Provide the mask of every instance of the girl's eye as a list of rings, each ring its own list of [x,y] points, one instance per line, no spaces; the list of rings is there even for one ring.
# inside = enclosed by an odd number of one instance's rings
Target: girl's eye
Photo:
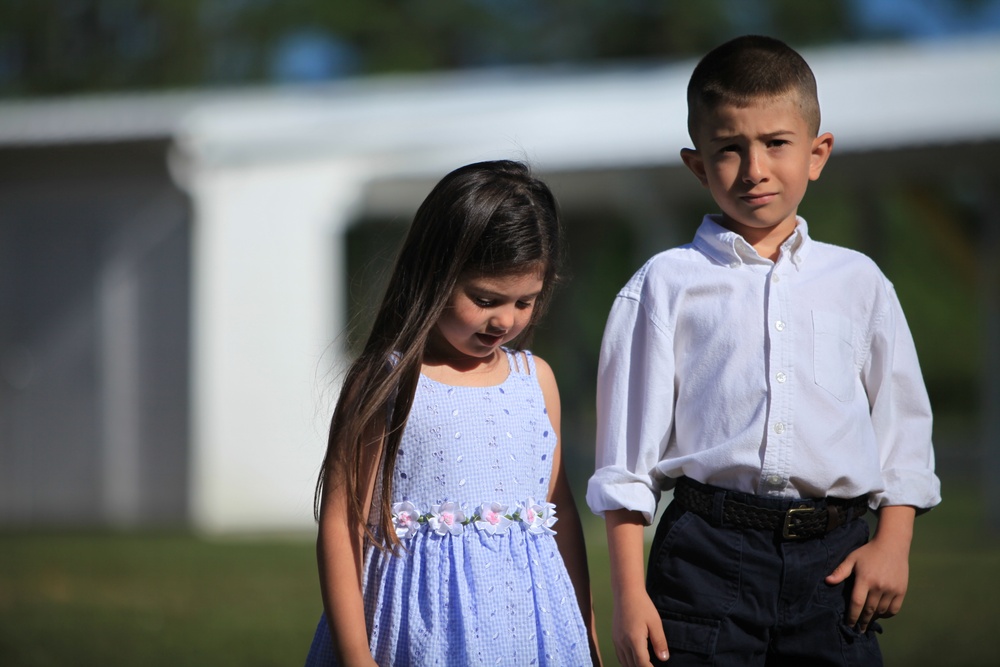
[[[493,306],[493,301],[486,299],[473,297],[473,301],[478,307],[483,308],[487,308]]]
[[[526,309],[531,308],[533,304],[533,302],[527,301],[518,301],[516,304],[518,308],[523,310]]]

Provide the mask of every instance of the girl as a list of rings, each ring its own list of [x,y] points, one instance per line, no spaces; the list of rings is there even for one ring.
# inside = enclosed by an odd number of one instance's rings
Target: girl
[[[316,497],[319,525],[318,562],[325,613],[316,631],[307,665],[583,665],[597,659],[586,558],[580,521],[561,461],[559,394],[552,371],[544,361],[521,349],[541,315],[555,283],[560,259],[560,231],[556,204],[550,190],[519,162],[499,161],[467,165],[445,176],[422,203],[402,248],[364,350],[349,369],[334,414]],[[559,532],[552,529],[559,508]]]

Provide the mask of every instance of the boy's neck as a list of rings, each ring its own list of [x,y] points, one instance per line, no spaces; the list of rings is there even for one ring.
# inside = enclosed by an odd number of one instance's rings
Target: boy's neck
[[[776,225],[764,228],[747,226],[723,214],[722,219],[722,226],[740,235],[754,248],[761,257],[776,262],[779,256],[781,246],[794,232],[797,226],[797,220],[794,216]]]

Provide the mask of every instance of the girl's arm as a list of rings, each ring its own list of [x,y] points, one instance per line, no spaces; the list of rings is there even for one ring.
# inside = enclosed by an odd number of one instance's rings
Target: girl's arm
[[[349,518],[349,508],[344,485],[334,472],[335,466],[330,466],[321,499],[317,555],[320,583],[324,607],[338,664],[349,666],[359,665],[372,666],[376,664],[370,652],[364,610],[361,581],[365,543],[363,526],[354,524]],[[360,482],[368,489],[364,507],[370,507],[380,456],[379,446],[373,444],[371,455],[362,458],[370,463]]]
[[[536,356],[536,370],[545,400],[546,409],[557,439],[553,457],[553,464],[548,500],[556,505],[559,521],[555,537],[560,552],[575,590],[579,607],[588,633],[592,661],[596,665],[602,664],[598,646],[585,544],[581,521],[561,459],[561,431],[560,423],[561,409],[557,385],[551,369],[548,364]]]

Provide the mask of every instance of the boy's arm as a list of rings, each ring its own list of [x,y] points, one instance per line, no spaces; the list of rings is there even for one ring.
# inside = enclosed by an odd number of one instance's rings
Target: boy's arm
[[[628,667],[650,666],[650,648],[663,661],[669,656],[662,621],[645,588],[645,558],[644,527],[655,515],[660,488],[652,473],[662,458],[673,426],[674,385],[675,366],[672,330],[660,324],[643,302],[644,286],[656,269],[652,260],[641,269],[618,295],[609,314],[602,342],[597,385],[597,422],[596,469],[588,485],[587,502],[593,512],[604,516],[611,560],[611,582],[614,599],[613,636],[616,654],[621,665]]]
[[[901,307],[891,284],[887,284],[876,323],[872,329],[867,358],[862,369],[862,379],[869,401],[871,424],[878,447],[882,470],[882,490],[870,496],[869,501],[877,507],[908,505],[915,507],[919,513],[940,503],[940,482],[934,471],[934,454],[932,442],[932,410],[922,376],[915,346]]]
[[[667,644],[659,614],[646,592],[644,580],[644,519],[641,512],[627,510],[612,510],[605,513],[611,569],[611,584],[614,598],[613,637],[616,654],[620,663],[625,667],[642,667],[651,666],[649,651],[650,644],[660,660],[666,660],[669,656]]]
[[[632,286],[627,295],[624,290],[615,300],[608,318],[602,342],[597,378],[595,471],[589,482],[586,499],[591,511],[602,516],[609,510],[627,509],[641,512],[647,524],[653,520],[661,489],[659,480],[654,479],[654,472],[664,456],[673,427],[675,372],[673,333],[656,323],[639,299],[637,286]]]
[[[897,505],[881,507],[875,535],[870,542],[854,551],[825,579],[829,585],[839,584],[853,574],[855,578],[847,612],[847,624],[852,627],[856,625],[863,633],[874,618],[894,616],[900,609],[908,586],[908,561],[916,509],[910,506]]]
[[[864,632],[874,618],[893,616],[900,610],[908,585],[908,560],[916,513],[934,506],[940,501],[940,483],[934,472],[934,457],[931,436],[932,412],[922,377],[914,343],[897,297],[890,283],[886,279],[882,312],[872,333],[868,356],[862,371],[862,378],[869,401],[872,426],[878,443],[885,489],[870,498],[880,506],[878,523],[875,535],[869,543],[851,553],[825,580],[831,585],[841,583],[853,574],[854,578],[846,621]]]

